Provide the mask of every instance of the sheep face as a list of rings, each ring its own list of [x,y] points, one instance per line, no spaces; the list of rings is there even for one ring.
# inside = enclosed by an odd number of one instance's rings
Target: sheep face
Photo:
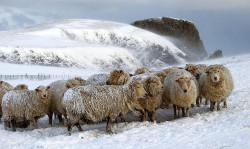
[[[220,81],[221,77],[220,78],[221,74],[221,71],[219,67],[211,67],[207,69],[206,72],[209,77],[213,83],[214,81],[215,83]]]
[[[161,83],[164,83],[164,81],[167,75],[165,72],[159,72],[155,75],[158,76],[160,79]]]
[[[36,88],[35,91],[36,91],[38,95],[40,95],[41,98],[44,99],[48,97],[49,96],[49,92],[50,86],[44,87],[46,86],[40,86]]]
[[[18,85],[13,89],[18,90],[28,90],[28,86],[24,84],[20,84]]]
[[[197,81],[202,73],[200,69],[197,69],[199,68],[195,65],[191,64],[187,64],[185,68],[185,70],[186,70],[192,74],[192,75],[196,77]]]
[[[75,77],[74,79],[78,81],[79,81],[81,87],[82,86],[86,84],[86,80],[85,80],[80,77]]]
[[[146,73],[149,73],[150,72],[148,68],[144,67],[141,68],[136,70],[134,75]]]
[[[144,88],[142,83],[138,82],[133,82],[132,85],[133,90],[136,97],[139,98],[146,98],[148,94],[147,93]]]
[[[147,92],[152,96],[156,96],[158,94],[163,91],[163,86],[160,79],[158,78],[160,77],[156,77],[156,76],[154,77],[150,77],[146,79],[146,87],[145,87]]]
[[[127,82],[124,82],[124,79],[126,74],[124,73],[127,73],[123,70],[115,70],[111,72],[110,75],[110,76],[106,83],[108,85],[123,85]]]
[[[177,80],[176,81],[178,84],[180,90],[184,93],[188,93],[189,90],[191,85],[191,78],[187,77],[184,77],[180,78]]]

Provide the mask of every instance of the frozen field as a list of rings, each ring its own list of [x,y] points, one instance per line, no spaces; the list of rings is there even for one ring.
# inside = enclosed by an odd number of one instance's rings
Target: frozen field
[[[192,108],[190,111],[190,117],[173,120],[173,113],[172,109],[157,111],[157,123],[143,122],[139,122],[139,117],[130,115],[126,117],[129,123],[120,123],[116,125],[116,134],[111,135],[105,132],[106,123],[101,123],[93,125],[82,125],[84,131],[80,132],[74,127],[71,136],[67,136],[67,128],[62,126],[56,121],[52,128],[48,123],[48,116],[39,120],[40,128],[32,131],[28,129],[19,129],[15,132],[4,130],[2,122],[0,124],[0,148],[6,149],[7,148],[25,149],[32,148],[42,149],[69,148],[106,148],[110,149],[119,148],[127,149],[138,148],[190,148],[210,148],[214,149],[221,148],[250,148],[250,74],[250,54],[242,56],[226,57],[225,58],[201,62],[205,64],[224,64],[231,72],[233,76],[235,84],[235,88],[231,96],[227,99],[228,103],[228,108],[220,111],[209,112],[209,106],[204,106],[200,108]],[[89,75],[100,72],[92,70],[88,70],[72,68],[47,67],[43,66],[34,66],[0,63],[1,74],[6,75],[42,74],[76,76],[80,76],[86,79]],[[40,80],[6,80],[14,86],[21,83],[27,84],[31,90],[40,85],[47,85],[56,80],[45,80],[41,81]]]

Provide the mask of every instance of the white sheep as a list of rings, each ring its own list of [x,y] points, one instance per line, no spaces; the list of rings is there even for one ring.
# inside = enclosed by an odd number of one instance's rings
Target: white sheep
[[[220,110],[220,104],[223,100],[225,109],[227,107],[226,98],[232,93],[234,86],[234,84],[232,76],[230,72],[225,66],[221,65],[210,65],[202,75],[199,81],[200,82],[201,94],[205,99],[210,101],[210,111],[213,111],[214,109],[215,101],[217,104],[217,110]]]
[[[186,64],[185,69],[186,70],[192,74],[196,79],[199,86],[199,83],[198,82],[202,73],[205,72],[205,71],[207,67],[206,65],[202,64]],[[199,96],[197,98],[196,102],[196,106],[200,107],[202,102],[202,97],[200,93],[199,92]],[[195,104],[192,104],[192,108],[194,105]],[[207,99],[206,102],[204,103],[207,103]]]
[[[38,128],[38,120],[39,118],[44,116],[48,113],[50,102],[50,95],[49,90],[50,86],[46,87],[44,86],[40,86],[33,90],[13,90],[6,93],[3,97],[2,103],[3,119],[5,124],[9,123],[10,121],[13,132],[14,131],[16,131],[16,123],[20,122],[21,121],[29,121],[30,123],[30,130],[33,130],[33,127]]]
[[[113,85],[95,86],[87,85],[89,86],[82,86],[73,88],[66,91],[64,95],[63,102],[66,108],[66,113],[69,118],[68,127],[68,132],[70,136],[71,134],[72,126],[76,125],[79,131],[83,131],[79,124],[79,120],[82,119],[89,120],[94,122],[98,122],[104,119],[108,118],[107,126],[106,128],[107,132],[113,132],[111,128],[113,124],[117,117],[126,106],[131,107],[131,103],[139,98],[145,97],[147,94],[143,87],[142,83],[136,82],[131,82],[122,86]]]
[[[49,124],[52,125],[52,118],[53,114],[58,115],[59,121],[62,122],[62,116],[63,114],[65,119],[66,117],[66,113],[65,108],[62,107],[62,100],[65,92],[70,88],[77,87],[77,86],[81,86],[85,85],[86,81],[80,78],[81,77],[78,77],[74,78],[66,80],[60,80],[53,82],[50,85],[49,83],[50,89],[50,94],[51,96],[50,101],[50,106],[48,115],[49,117]],[[66,124],[65,122],[64,124]]]
[[[198,94],[198,90],[197,83],[195,83],[196,79],[190,73],[185,70],[181,69],[174,69],[176,70],[172,70],[166,77],[164,82],[163,99],[165,103],[169,103],[169,102],[173,104],[174,114],[174,118],[176,118],[176,107],[178,111],[178,118],[180,118],[180,109],[182,109],[182,116],[189,116],[189,108],[193,102],[197,99]],[[186,113],[185,111],[186,108]]]

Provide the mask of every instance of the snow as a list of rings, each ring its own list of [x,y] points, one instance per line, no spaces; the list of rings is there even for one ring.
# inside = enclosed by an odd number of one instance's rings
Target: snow
[[[95,69],[100,70],[103,63],[106,65],[105,69],[110,70],[115,67],[120,69],[122,63],[124,68],[129,69],[140,67],[143,65],[153,67],[165,64],[185,62],[185,57],[188,55],[179,49],[166,38],[148,31],[137,28],[131,25],[109,21],[91,20],[63,20],[46,24],[43,24],[31,27],[18,31],[0,32],[1,37],[0,42],[0,57],[1,61],[16,63],[28,64],[66,66],[72,66],[90,69]]]
[[[249,99],[250,95],[250,75],[250,54],[245,55],[236,56],[204,61],[198,63],[209,64],[223,64],[231,71],[235,84],[235,88],[233,92],[228,98],[228,108],[223,108],[219,111],[209,112],[209,106],[204,105],[200,108],[195,107],[190,109],[190,117],[173,120],[173,109],[162,110],[164,109],[157,110],[157,123],[145,122],[139,122],[139,117],[130,114],[126,117],[127,123],[120,123],[116,125],[116,134],[109,134],[105,132],[106,123],[90,124],[82,124],[84,132],[78,132],[77,128],[73,128],[71,136],[67,136],[67,128],[59,124],[57,119],[53,126],[49,126],[47,116],[39,120],[40,128],[32,131],[28,129],[17,129],[17,133],[9,130],[4,130],[2,121],[0,124],[0,148],[23,148],[27,149],[32,148],[44,148],[48,149],[57,148],[131,148],[209,148],[213,149],[218,148],[250,148],[250,103]],[[0,73],[11,74],[16,74],[27,73],[34,74],[43,72],[47,74],[74,75],[84,76],[85,79],[98,71],[73,68],[65,68],[38,66],[19,65],[0,63],[0,68],[5,68]],[[18,84],[15,82],[21,82],[31,86],[47,85],[54,80],[37,81],[33,80],[7,80],[13,85]]]

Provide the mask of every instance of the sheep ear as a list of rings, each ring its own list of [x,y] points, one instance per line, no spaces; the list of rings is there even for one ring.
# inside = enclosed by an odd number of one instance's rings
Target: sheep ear
[[[179,82],[179,80],[174,80],[177,82]]]
[[[47,90],[50,89],[50,86],[47,86]]]
[[[3,84],[3,81],[0,81],[0,84]]]
[[[120,70],[120,73],[123,73],[123,70]]]
[[[34,90],[37,92],[41,91],[37,88]]]
[[[133,75],[133,74],[129,74],[131,78]]]

